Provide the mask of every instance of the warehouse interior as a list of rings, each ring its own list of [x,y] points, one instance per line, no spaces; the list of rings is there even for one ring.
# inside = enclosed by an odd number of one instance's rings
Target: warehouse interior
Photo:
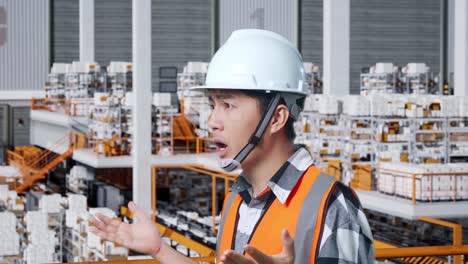
[[[190,91],[192,87],[203,85],[212,57],[235,30],[249,28],[270,30],[283,36],[293,43],[301,54],[310,92],[294,128],[297,136],[294,143],[306,145],[316,166],[354,190],[362,204],[372,232],[377,263],[468,263],[468,1],[460,0],[249,0],[0,0],[0,263],[19,264],[118,261],[132,261],[151,258],[90,233],[90,219],[97,213],[132,224],[134,218],[127,205],[132,200],[153,220],[166,243],[182,254],[200,263],[215,263],[217,236],[223,202],[240,171],[226,172],[221,169],[215,155],[216,147],[208,125],[209,103],[205,94]]]

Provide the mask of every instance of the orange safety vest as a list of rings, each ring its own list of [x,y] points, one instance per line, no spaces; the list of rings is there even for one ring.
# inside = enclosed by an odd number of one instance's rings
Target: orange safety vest
[[[294,263],[315,263],[317,252],[317,246],[319,242],[319,237],[322,231],[324,222],[324,208],[331,189],[336,182],[332,177],[321,173],[319,169],[311,165],[302,176],[292,191],[291,195],[284,204],[275,199],[259,221],[256,228],[251,235],[249,244],[255,247],[267,255],[275,255],[282,251],[281,231],[286,228],[294,239],[295,251],[295,259]],[[235,227],[238,220],[238,213],[242,200],[239,194],[231,192],[227,199],[225,199],[219,231],[217,250],[218,258],[225,250],[234,248],[234,236],[236,232]]]

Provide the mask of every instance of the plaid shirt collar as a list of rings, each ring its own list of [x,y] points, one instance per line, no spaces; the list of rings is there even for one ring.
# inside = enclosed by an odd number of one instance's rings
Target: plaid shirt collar
[[[271,190],[278,200],[283,204],[288,200],[292,190],[300,178],[307,169],[307,168],[313,164],[312,158],[309,152],[301,145],[295,145],[296,150],[295,152],[270,179],[265,188],[257,197],[259,197]],[[243,200],[249,205],[252,200],[252,187],[250,183],[248,183],[242,173],[232,185],[232,191],[239,194]]]

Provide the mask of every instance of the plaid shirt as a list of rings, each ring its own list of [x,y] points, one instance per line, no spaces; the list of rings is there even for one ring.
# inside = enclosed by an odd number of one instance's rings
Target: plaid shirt
[[[334,186],[329,195],[331,196],[325,208],[325,225],[321,234],[317,263],[374,263],[374,255],[373,240],[370,228],[360,203],[354,192],[340,183]],[[265,213],[265,209],[276,197],[283,205],[297,182],[309,166],[314,165],[309,152],[304,147],[298,147],[297,151],[293,154],[270,180],[264,190],[254,198],[252,194],[252,187],[241,174],[232,186],[232,190],[240,195],[242,200],[239,210],[239,217],[235,239],[235,250],[241,253],[261,216]]]

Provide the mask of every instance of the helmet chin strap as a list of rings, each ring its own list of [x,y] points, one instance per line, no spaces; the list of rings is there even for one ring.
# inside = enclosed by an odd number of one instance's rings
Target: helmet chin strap
[[[235,157],[235,158],[226,164],[221,164],[224,171],[230,172],[235,170],[240,167],[242,162],[250,153],[260,141],[276,109],[279,104],[281,97],[281,93],[277,92],[276,94],[270,102],[268,106],[263,114],[261,119],[254,132],[250,138],[248,142],[243,148]]]

